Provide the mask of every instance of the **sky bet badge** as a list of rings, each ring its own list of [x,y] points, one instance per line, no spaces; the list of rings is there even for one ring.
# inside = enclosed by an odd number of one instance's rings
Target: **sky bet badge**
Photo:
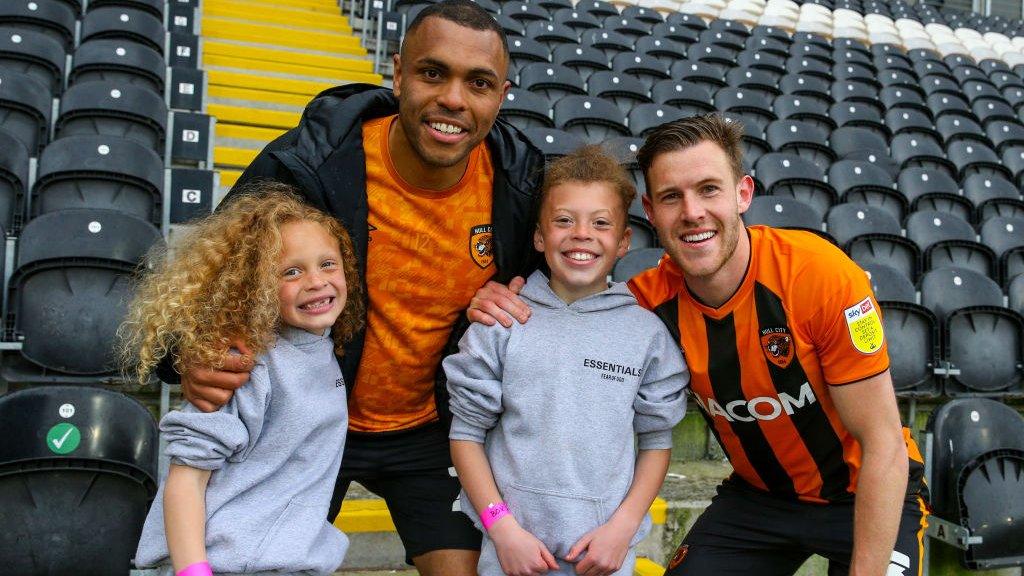
[[[473,226],[470,231],[470,253],[474,261],[479,267],[484,268],[488,267],[493,261],[492,238],[492,227],[490,224]]]
[[[877,308],[868,296],[857,304],[845,310],[844,315],[852,342],[858,351],[865,354],[871,354],[876,352],[880,349],[884,339],[883,328]]]

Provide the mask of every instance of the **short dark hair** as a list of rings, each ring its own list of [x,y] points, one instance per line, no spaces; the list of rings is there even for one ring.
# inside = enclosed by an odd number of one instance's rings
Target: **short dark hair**
[[[487,11],[471,0],[445,0],[429,5],[420,12],[407,27],[405,35],[408,36],[415,32],[426,19],[432,17],[440,18],[454,23],[458,25],[480,31],[491,31],[497,34],[501,42],[504,53],[508,59],[509,53],[508,44],[504,30],[501,26]]]
[[[599,145],[587,145],[553,161],[546,167],[538,205],[542,207],[546,201],[552,188],[570,182],[587,183],[607,183],[620,199],[624,222],[628,224],[628,210],[635,197],[636,190],[632,180],[621,164]]]
[[[674,151],[686,149],[706,141],[716,144],[725,152],[734,176],[738,180],[743,174],[741,142],[744,130],[740,123],[728,120],[720,114],[712,114],[693,116],[665,123],[652,130],[637,154],[637,161],[642,171],[646,175],[657,156]]]

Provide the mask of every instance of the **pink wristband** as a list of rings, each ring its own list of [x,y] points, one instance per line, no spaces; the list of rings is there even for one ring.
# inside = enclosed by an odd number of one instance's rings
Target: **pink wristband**
[[[480,516],[482,525],[483,525],[484,529],[489,531],[491,526],[500,519],[505,516],[510,515],[510,512],[507,506],[503,501],[495,504],[489,504],[485,510],[484,509]]]
[[[182,570],[177,572],[176,576],[213,576],[211,568],[208,562],[204,561],[204,562],[195,563],[188,566]]]

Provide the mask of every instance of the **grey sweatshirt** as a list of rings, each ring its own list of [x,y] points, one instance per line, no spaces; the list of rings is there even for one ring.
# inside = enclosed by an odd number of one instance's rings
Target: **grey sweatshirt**
[[[685,414],[685,395],[688,373],[678,344],[654,314],[640,307],[624,283],[616,283],[605,291],[566,305],[550,288],[545,274],[535,271],[520,294],[533,311],[526,325],[514,324],[511,329],[474,323],[460,342],[460,351],[444,360],[454,419],[449,438],[483,443],[498,488],[517,521],[560,559],[583,534],[606,522],[622,502],[632,482],[635,458],[634,432],[640,449],[669,449],[672,445],[672,429]],[[461,496],[461,508],[479,525],[476,512],[464,492]],[[647,517],[631,544],[641,541],[651,527]]]
[[[320,336],[286,326],[271,348],[257,359],[248,384],[238,389],[228,404],[215,413],[203,413],[187,402],[181,410],[168,413],[160,424],[172,463],[213,471],[206,492],[206,551],[214,573],[331,575],[343,561],[349,539],[326,520],[342,456],[348,421],[346,392],[329,333]],[[145,523],[135,560],[140,568],[170,563],[164,527],[163,482]]]

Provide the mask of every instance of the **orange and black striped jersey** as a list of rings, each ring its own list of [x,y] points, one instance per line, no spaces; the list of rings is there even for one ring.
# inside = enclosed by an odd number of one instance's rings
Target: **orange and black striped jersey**
[[[363,125],[363,146],[366,158],[369,238],[365,276],[369,303],[365,341],[356,380],[349,399],[350,431],[379,432],[409,429],[438,419],[434,393],[435,374],[453,326],[476,292],[494,273],[491,239],[493,168],[487,146],[481,143],[471,152],[465,175],[455,186],[443,191],[422,190],[404,181],[393,166],[388,147],[388,134],[394,115],[367,121]]]
[[[697,301],[686,287],[682,272],[667,256],[658,265],[629,281],[640,304],[656,312],[681,342],[691,373],[690,390],[728,456],[737,476],[754,487],[782,496],[814,502],[840,501],[853,497],[861,461],[861,447],[841,422],[827,387],[852,383],[886,372],[889,363],[879,308],[865,273],[839,249],[812,233],[753,226],[748,229],[752,249],[747,273],[733,297],[716,309]],[[921,470],[921,456],[905,428],[904,433],[911,459],[911,484],[907,491],[916,494]]]

